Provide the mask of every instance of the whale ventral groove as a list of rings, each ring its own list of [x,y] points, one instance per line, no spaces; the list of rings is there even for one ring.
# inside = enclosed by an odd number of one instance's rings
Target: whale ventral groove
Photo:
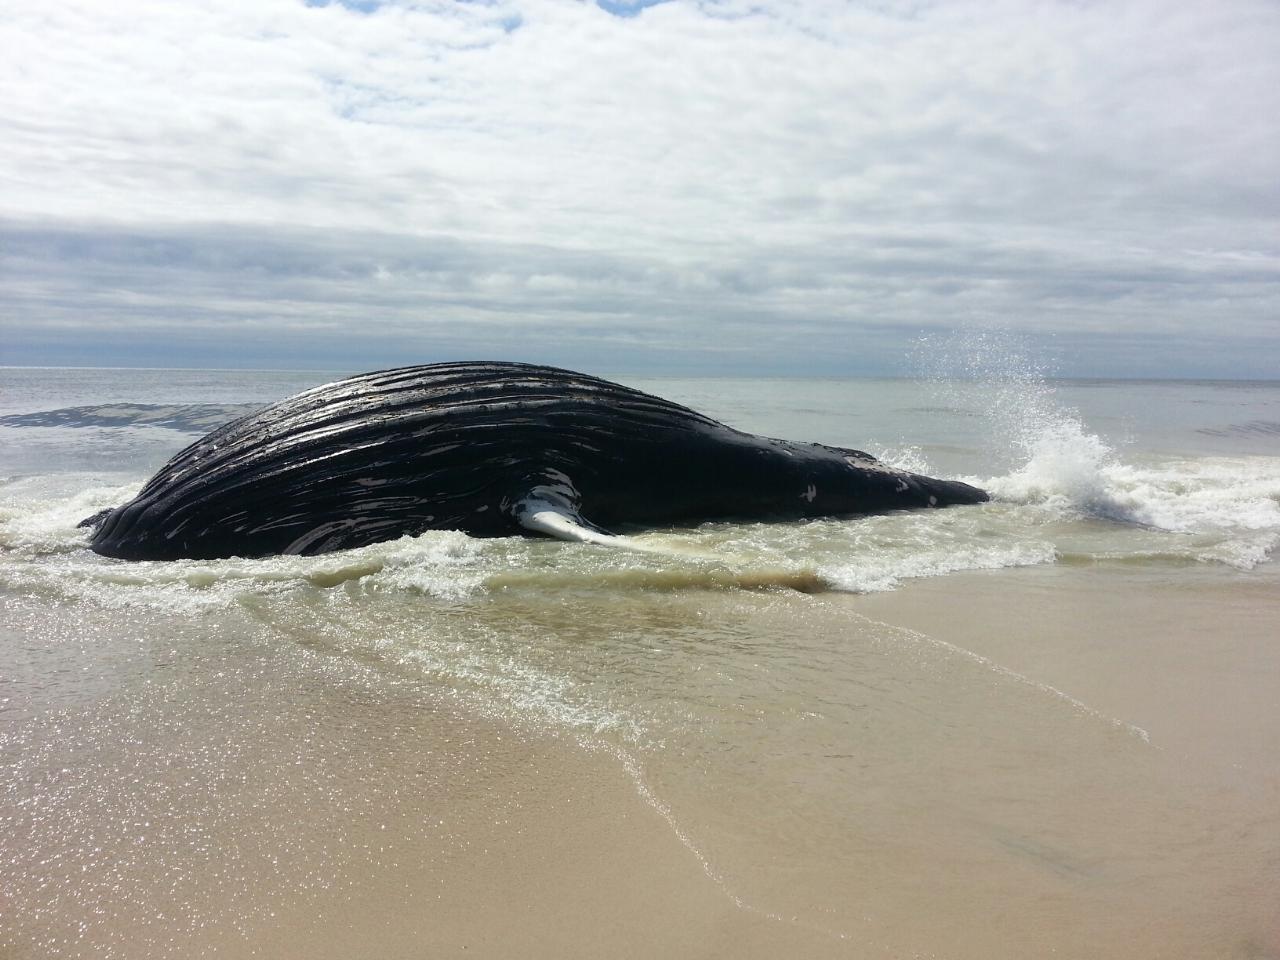
[[[143,561],[325,553],[434,530],[457,530],[483,537],[539,533],[570,539],[607,540],[609,528],[689,524],[718,519],[796,519],[981,502],[988,496],[974,486],[900,471],[861,451],[761,437],[739,431],[673,402],[598,378],[552,367],[508,362],[455,362],[381,370],[312,388],[221,426],[172,457],[130,502],[82,521],[93,529],[90,548],[106,556]]]

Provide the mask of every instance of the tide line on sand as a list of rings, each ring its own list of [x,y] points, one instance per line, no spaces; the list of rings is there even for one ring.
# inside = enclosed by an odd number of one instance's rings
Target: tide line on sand
[[[1125,720],[1108,715],[1054,686],[1028,677],[975,652],[921,632],[875,619],[860,613],[852,614],[865,622],[916,642],[940,648],[978,664],[995,674],[1031,688],[1066,703],[1079,713],[1104,722],[1119,729],[1149,745],[1151,741],[1149,731]]]

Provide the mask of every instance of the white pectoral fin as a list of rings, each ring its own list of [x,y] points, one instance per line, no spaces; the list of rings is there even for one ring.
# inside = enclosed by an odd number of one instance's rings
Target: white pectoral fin
[[[518,523],[525,529],[567,541],[615,545],[619,539],[610,535],[584,520],[578,512],[579,495],[570,477],[557,469],[548,469],[526,496],[515,504],[513,513]]]
[[[566,541],[596,544],[649,553],[667,553],[668,551],[639,542],[629,537],[616,536],[605,532],[584,519],[567,499],[559,496],[546,497],[534,495],[521,502],[516,511],[517,520],[525,529]]]
[[[529,500],[524,503],[518,515],[518,521],[525,529],[568,541],[621,546],[630,546],[623,539],[600,531],[588,524],[574,511],[568,507],[545,501]]]
[[[512,512],[518,523],[527,530],[566,541],[603,545],[641,552],[669,555],[674,551],[638,541],[632,538],[613,535],[597,527],[579,514],[579,495],[569,477],[558,471],[548,471],[545,481],[537,485],[522,499],[516,503]]]

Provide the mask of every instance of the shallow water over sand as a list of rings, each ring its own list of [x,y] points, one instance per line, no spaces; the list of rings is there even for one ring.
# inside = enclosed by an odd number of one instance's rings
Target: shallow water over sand
[[[318,558],[127,564],[87,554],[76,520],[125,497],[192,434],[175,428],[32,416],[108,403],[140,403],[153,421],[177,404],[196,430],[205,405],[259,403],[304,385],[297,375],[121,374],[5,372],[7,415],[0,497],[1,839],[0,956],[343,956],[374,943],[386,957],[462,949],[482,955],[734,955],[1006,957],[1279,957],[1280,716],[1279,581],[1271,556],[1280,537],[1280,440],[1257,425],[1279,419],[1280,388],[1264,385],[1024,384],[1023,420],[1010,422],[1009,384],[647,382],[638,384],[758,432],[865,447],[905,465],[984,482],[998,498],[984,507],[796,524],[727,524],[630,534],[657,553],[441,533]]]

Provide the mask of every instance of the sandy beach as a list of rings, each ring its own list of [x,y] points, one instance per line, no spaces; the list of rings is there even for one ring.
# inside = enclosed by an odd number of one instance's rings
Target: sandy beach
[[[849,444],[874,432],[876,453],[978,482],[995,494],[987,505],[791,523],[725,523],[627,533],[641,549],[436,531],[314,557],[126,562],[88,552],[80,519],[129,497],[160,463],[214,421],[305,385],[299,376],[256,372],[7,371],[11,409],[0,421],[10,475],[0,479],[0,950],[5,960],[288,957],[639,957],[1274,960],[1280,957],[1280,644],[1280,572],[1271,558],[1280,535],[1280,461],[1271,455],[1275,385],[1129,382],[937,388],[905,381],[666,381],[653,387],[764,433]],[[1113,447],[1102,429],[1140,439]]]
[[[4,759],[28,795],[6,805],[5,956],[164,957],[526,956],[817,957],[1280,957],[1275,894],[1280,843],[1280,714],[1273,701],[1280,661],[1273,636],[1280,609],[1275,576],[1236,578],[1188,591],[1174,578],[1135,586],[1113,570],[1052,567],[950,576],[867,597],[766,595],[753,623],[762,636],[798,624],[808,631],[820,624],[902,666],[905,650],[923,677],[955,666],[985,677],[988,695],[928,718],[936,734],[900,744],[902,766],[864,762],[868,777],[830,810],[824,782],[804,783],[805,765],[772,757],[768,730],[757,757],[698,765],[677,746],[637,751],[597,737],[552,733],[463,710],[410,674],[374,660],[359,672],[321,648],[276,644],[253,621],[230,616],[167,636],[145,626],[123,639],[119,613],[66,604],[54,617],[13,596],[5,599],[10,645],[36,645],[36,625],[82,669],[87,651],[110,656],[113,667],[93,703],[72,685],[67,709],[34,711]],[[1002,771],[997,755],[1014,741],[1043,759]],[[831,747],[789,731],[796,755]],[[698,597],[711,610],[736,603],[731,593]],[[967,766],[984,785],[976,790],[956,772]],[[25,719],[20,696],[9,703],[11,720]],[[776,789],[794,792],[780,814]]]

